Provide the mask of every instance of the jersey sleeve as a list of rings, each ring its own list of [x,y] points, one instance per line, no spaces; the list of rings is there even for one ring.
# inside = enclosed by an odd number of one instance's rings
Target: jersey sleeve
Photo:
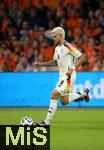
[[[69,50],[72,55],[76,58],[78,58],[83,54],[76,48],[77,47],[69,43],[65,46],[69,49]]]

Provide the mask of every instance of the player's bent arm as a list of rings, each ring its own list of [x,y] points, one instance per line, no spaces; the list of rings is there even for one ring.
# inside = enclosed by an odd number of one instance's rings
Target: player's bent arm
[[[77,57],[77,61],[75,63],[75,67],[77,68],[85,62],[86,62],[86,60],[83,54],[78,58]]]
[[[36,62],[33,64],[39,67],[50,66],[57,66],[57,61],[53,59],[47,62]]]
[[[42,62],[41,65],[44,66],[56,66],[57,65],[57,61],[53,59],[47,62]]]

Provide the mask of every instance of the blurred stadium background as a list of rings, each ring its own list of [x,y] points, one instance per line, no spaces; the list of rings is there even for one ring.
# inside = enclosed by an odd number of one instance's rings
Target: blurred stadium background
[[[87,87],[90,89],[90,96],[91,100],[89,103],[79,102],[74,102],[69,105],[63,107],[59,101],[58,106],[62,107],[57,112],[54,118],[51,128],[51,150],[64,150],[62,149],[71,150],[103,150],[104,148],[104,0],[0,0],[0,73],[0,124],[19,124],[20,118],[26,115],[31,116],[35,120],[41,120],[45,117],[49,103],[50,95],[58,79],[58,67],[49,67],[37,68],[33,66],[34,61],[47,61],[53,58],[54,46],[50,33],[51,29],[56,26],[62,26],[66,32],[66,40],[75,44],[84,55],[86,61],[77,71],[77,80],[73,88],[74,91],[81,91]]]

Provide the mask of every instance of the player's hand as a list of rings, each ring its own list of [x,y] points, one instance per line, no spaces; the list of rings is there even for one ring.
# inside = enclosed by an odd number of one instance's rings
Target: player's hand
[[[70,69],[72,68],[68,69],[68,72],[66,74],[68,77],[71,76],[74,70],[75,69]]]
[[[36,61],[35,63],[34,61],[34,66],[39,67],[43,66],[42,65],[42,62],[40,62]]]

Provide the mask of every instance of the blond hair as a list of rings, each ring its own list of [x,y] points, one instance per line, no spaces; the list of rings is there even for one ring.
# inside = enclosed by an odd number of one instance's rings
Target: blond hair
[[[54,34],[62,35],[65,39],[65,30],[61,27],[56,27],[52,29],[51,32],[52,33],[56,33]]]

